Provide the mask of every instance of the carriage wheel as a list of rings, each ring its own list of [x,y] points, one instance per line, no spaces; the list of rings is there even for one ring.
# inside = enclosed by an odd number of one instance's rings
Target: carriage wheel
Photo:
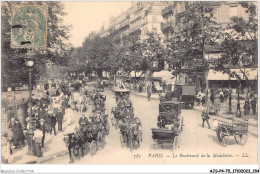
[[[216,131],[218,140],[219,140],[219,142],[226,146],[229,142],[229,137],[230,135],[226,127],[225,126],[222,126],[218,127]]]
[[[95,155],[97,150],[97,146],[95,141],[93,139],[90,144],[90,152],[91,156]]]
[[[247,134],[242,134],[244,135],[234,135],[235,140],[238,144],[243,145],[247,142]]]

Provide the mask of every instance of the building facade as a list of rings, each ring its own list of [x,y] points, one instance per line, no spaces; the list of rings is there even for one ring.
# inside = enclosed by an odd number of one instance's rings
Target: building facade
[[[121,38],[128,36],[135,36],[142,40],[147,37],[146,33],[150,32],[154,29],[163,37],[165,46],[169,42],[172,37],[178,35],[182,30],[183,24],[182,20],[176,20],[176,15],[177,15],[185,11],[185,3],[194,3],[190,1],[188,2],[181,1],[181,2],[174,1],[162,2],[151,2],[147,1],[145,2],[132,2],[132,6],[126,11],[116,17],[111,17],[110,21],[106,22],[102,27],[100,32],[101,36],[107,36],[109,35],[120,41]],[[250,16],[245,11],[245,10],[238,2],[230,1],[220,2],[213,11],[214,15],[214,19],[218,26],[224,30],[231,21],[231,17],[242,17],[243,19],[248,20]],[[195,85],[197,91],[204,91],[206,87],[207,75],[208,72],[202,72],[186,73],[185,70],[189,69],[188,62],[183,62],[182,67],[183,73],[180,73],[175,77],[176,83],[183,84],[190,84]],[[211,49],[205,49],[204,59],[209,59],[214,58],[219,56],[219,51],[215,49],[209,48]],[[166,70],[173,65],[163,62],[163,66],[160,66],[162,70]]]

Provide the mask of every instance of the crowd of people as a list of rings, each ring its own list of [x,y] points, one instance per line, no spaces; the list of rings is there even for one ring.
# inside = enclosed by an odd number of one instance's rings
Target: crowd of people
[[[46,134],[48,134],[56,136],[58,132],[63,132],[64,123],[69,125],[74,122],[73,115],[73,110],[77,109],[81,114],[87,111],[85,98],[85,91],[80,88],[69,88],[78,82],[65,81],[60,79],[52,81],[50,84],[47,80],[41,82],[37,85],[36,94],[33,95],[32,102],[28,102],[26,116],[25,121],[23,126],[20,121],[17,117],[11,118],[8,127],[8,132],[4,134],[5,141],[2,141],[2,145],[4,145],[8,150],[8,155],[12,155],[14,149],[25,146],[26,144],[30,144],[32,147],[33,154],[38,157],[42,157],[42,150],[45,146],[45,138]],[[30,131],[34,131],[33,132],[32,142],[29,138]],[[78,98],[76,101],[74,93],[80,93]]]

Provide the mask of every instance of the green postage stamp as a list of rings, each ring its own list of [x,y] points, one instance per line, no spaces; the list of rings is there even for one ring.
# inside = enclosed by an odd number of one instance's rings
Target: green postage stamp
[[[13,48],[23,48],[42,49],[46,48],[47,40],[47,6],[45,5],[16,5],[18,6],[13,6],[12,11],[12,18],[11,47]]]

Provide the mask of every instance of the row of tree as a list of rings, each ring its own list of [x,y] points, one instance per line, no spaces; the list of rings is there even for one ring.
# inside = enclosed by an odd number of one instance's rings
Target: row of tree
[[[177,74],[182,71],[183,63],[188,63],[187,73],[201,71],[205,72],[210,68],[223,72],[231,74],[236,73],[229,70],[232,68],[247,67],[251,67],[257,59],[257,37],[258,30],[257,11],[255,3],[247,2],[240,2],[241,6],[245,9],[249,16],[248,20],[238,17],[234,17],[229,25],[223,28],[214,20],[214,10],[221,2],[196,2],[190,3],[186,2],[185,12],[179,13],[176,17],[176,22],[181,26],[179,32],[176,32],[167,44],[165,44],[163,37],[157,33],[156,29],[148,33],[146,38],[142,39],[130,36],[123,38],[115,37],[111,34],[105,38],[96,33],[92,33],[86,38],[81,47],[75,48],[72,52],[69,64],[70,70],[85,71],[89,72],[97,71],[100,77],[103,70],[107,71],[113,76],[118,70],[122,70],[126,72],[135,71],[140,71],[144,72],[148,70],[155,70],[153,62],[158,62],[166,61],[171,64],[170,68],[174,69]],[[212,50],[218,50],[221,54],[221,58],[209,61],[205,58],[205,54]]]

